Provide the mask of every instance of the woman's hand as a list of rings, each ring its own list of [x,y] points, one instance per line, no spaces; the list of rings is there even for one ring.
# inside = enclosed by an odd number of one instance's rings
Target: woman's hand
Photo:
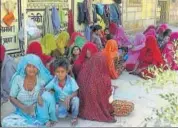
[[[26,105],[23,109],[24,112],[30,115],[33,115],[35,111],[35,105],[33,104],[34,105],[27,106]]]

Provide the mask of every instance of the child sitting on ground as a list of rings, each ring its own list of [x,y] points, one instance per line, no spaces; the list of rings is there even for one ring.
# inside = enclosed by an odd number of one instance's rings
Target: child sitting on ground
[[[72,122],[71,120],[72,125],[76,125],[78,121],[79,105],[78,91],[79,88],[76,82],[72,77],[68,75],[69,67],[69,62],[67,59],[63,58],[54,61],[54,64],[55,76],[51,82],[45,87],[48,90],[54,90],[54,94],[56,99],[56,103],[58,104],[57,113],[57,117],[60,118],[64,118],[68,116],[68,114],[69,110],[72,114]]]

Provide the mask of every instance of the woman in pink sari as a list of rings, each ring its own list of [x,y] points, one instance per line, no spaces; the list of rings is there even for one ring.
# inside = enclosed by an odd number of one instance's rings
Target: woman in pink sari
[[[171,34],[170,41],[167,43],[165,45],[162,51],[162,54],[165,60],[165,63],[173,70],[178,70],[178,63],[174,60],[178,59],[177,57],[174,57],[176,53],[177,48],[178,50],[178,44],[177,47],[174,45],[174,41],[178,40],[178,32],[175,32]]]
[[[119,46],[124,47],[128,47],[126,46],[130,45],[129,37],[127,36],[124,30],[121,26],[116,26],[118,25],[114,23],[110,23],[109,28],[110,33],[113,35],[113,39],[117,41],[118,45]]]
[[[127,71],[133,71],[138,61],[138,58],[140,54],[140,50],[144,48],[145,47],[145,43],[146,39],[145,35],[141,33],[138,33],[135,38],[135,40],[133,44],[133,46],[130,50],[129,48],[128,57],[128,58],[124,65],[125,65]]]

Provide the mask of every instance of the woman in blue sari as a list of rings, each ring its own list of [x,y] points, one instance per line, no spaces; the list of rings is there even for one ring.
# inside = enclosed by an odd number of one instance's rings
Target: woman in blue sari
[[[2,122],[2,126],[5,127],[27,127],[32,126],[30,127],[48,125],[58,120],[57,119],[55,113],[55,102],[54,95],[51,93],[47,91],[43,92],[44,87],[52,78],[49,71],[47,70],[40,59],[40,58],[35,55],[31,54],[28,54],[21,59],[18,65],[17,70],[12,79],[10,83],[11,88],[10,93],[10,100],[12,104],[16,107],[16,111],[3,119]]]

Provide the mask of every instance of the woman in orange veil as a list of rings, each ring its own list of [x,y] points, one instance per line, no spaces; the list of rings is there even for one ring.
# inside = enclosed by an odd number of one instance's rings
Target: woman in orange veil
[[[112,39],[113,40],[108,40],[104,49],[102,52],[106,57],[107,61],[107,64],[109,69],[110,77],[113,79],[117,79],[119,76],[121,72],[121,70],[119,70],[119,63],[118,65],[119,59],[118,50],[118,46],[116,41]]]

